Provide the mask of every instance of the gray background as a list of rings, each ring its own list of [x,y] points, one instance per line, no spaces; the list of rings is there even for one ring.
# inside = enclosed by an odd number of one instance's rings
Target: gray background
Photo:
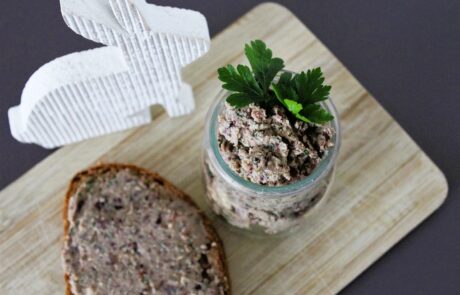
[[[345,289],[342,294],[460,294],[460,156],[460,118],[457,114],[460,110],[460,0],[380,0],[344,0],[290,1],[279,1],[292,10],[330,49],[397,120],[446,174],[450,188],[448,199],[441,209]],[[6,186],[51,152],[38,147],[20,144],[14,141],[10,135],[7,119],[7,107],[18,104],[21,91],[27,79],[38,67],[54,58],[76,51],[96,47],[92,43],[72,33],[64,24],[59,11],[58,1],[0,0],[0,189]],[[158,4],[184,7],[199,10],[207,17],[212,35],[220,31],[261,1],[183,0],[179,1],[148,1]]]

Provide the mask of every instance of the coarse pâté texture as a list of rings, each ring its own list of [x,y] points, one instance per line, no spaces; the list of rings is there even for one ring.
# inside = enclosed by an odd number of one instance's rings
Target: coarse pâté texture
[[[210,222],[189,198],[158,175],[133,166],[123,165],[102,165],[80,173],[74,178],[68,193],[64,212],[65,222],[65,242],[63,250],[63,259],[68,287],[67,294],[79,295],[88,294],[230,294],[228,277],[222,245]]]
[[[218,118],[218,139],[220,154],[231,169],[242,178],[257,184],[272,186],[282,186],[298,181],[310,175],[334,144],[333,137],[335,130],[327,123],[335,118],[320,103],[328,99],[331,87],[324,84],[324,78],[321,69],[317,68],[296,74],[282,71],[284,67],[284,60],[272,56],[272,52],[260,39],[245,45],[245,53],[251,66],[238,65],[236,69],[231,65],[218,69],[219,79],[224,83],[222,87],[231,92]]]
[[[284,109],[276,105],[268,111],[254,104],[241,108],[235,108],[226,103],[223,110],[218,119],[218,140],[220,152],[224,160],[232,170],[245,179],[257,184],[272,186],[286,185],[302,179],[312,173],[326,153],[333,145],[332,138],[333,130],[328,126],[309,124],[299,120],[291,122]]]

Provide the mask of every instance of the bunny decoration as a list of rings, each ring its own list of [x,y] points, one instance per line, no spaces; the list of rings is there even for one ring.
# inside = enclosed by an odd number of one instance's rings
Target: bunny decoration
[[[9,121],[12,134],[17,140],[27,143],[35,143],[47,148],[51,148],[149,123],[151,120],[150,105],[161,104],[170,116],[181,116],[194,110],[194,101],[191,87],[181,80],[181,68],[197,59],[209,50],[210,40],[206,19],[199,12],[169,7],[162,7],[147,3],[143,0],[61,0],[61,9],[66,24],[77,34],[107,46],[60,57],[44,65],[33,74],[24,88],[19,106],[12,107],[9,111]]]

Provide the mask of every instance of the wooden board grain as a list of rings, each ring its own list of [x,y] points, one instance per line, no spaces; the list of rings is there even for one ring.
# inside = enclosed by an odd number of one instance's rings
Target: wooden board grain
[[[200,169],[201,144],[205,113],[220,88],[216,75],[217,68],[228,63],[240,63],[244,61],[242,49],[244,43],[256,38],[264,39],[278,56],[285,58],[288,69],[296,71],[317,66],[323,67],[328,82],[333,86],[332,97],[340,113],[343,130],[343,143],[333,187],[325,204],[316,218],[295,235],[270,241],[246,238],[232,232],[220,222],[214,221],[224,241],[232,278],[234,294],[334,294],[343,288],[441,205],[447,194],[446,180],[439,170],[392,118],[328,50],[291,12],[276,4],[264,4],[257,7],[214,38],[210,53],[184,71],[185,78],[194,88],[198,108],[192,115],[171,119],[163,113],[150,125],[62,148],[36,166],[0,193],[0,294],[64,294],[64,285],[60,259],[62,240],[62,225],[61,214],[65,191],[69,180],[78,171],[98,162],[121,162],[135,164],[157,171],[193,197],[205,209]]]

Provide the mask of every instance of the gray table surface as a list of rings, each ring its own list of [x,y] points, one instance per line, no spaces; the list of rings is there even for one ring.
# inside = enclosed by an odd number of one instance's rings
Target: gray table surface
[[[389,0],[385,1],[367,0],[335,0],[279,1],[289,8],[313,31],[397,120],[443,171],[448,179],[450,190],[448,199],[438,212],[431,217],[346,288],[342,294],[460,294],[460,119],[458,115],[460,105],[460,0]],[[8,107],[18,104],[23,87],[29,76],[39,67],[52,59],[72,52],[96,47],[92,43],[72,33],[64,24],[60,14],[58,1],[1,0],[0,8],[0,190],[52,152],[36,146],[20,144],[11,138],[7,118]],[[207,17],[212,35],[216,34],[261,1],[228,1],[220,0],[148,1],[156,4],[175,6],[199,10]]]

